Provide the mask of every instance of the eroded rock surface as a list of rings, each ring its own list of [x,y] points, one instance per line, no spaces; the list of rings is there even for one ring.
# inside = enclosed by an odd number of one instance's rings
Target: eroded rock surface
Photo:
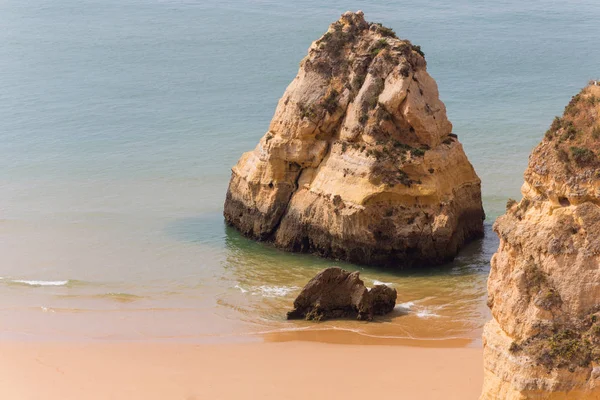
[[[600,399],[600,107],[600,87],[592,84],[575,97],[565,109],[564,116],[556,118],[543,140],[532,152],[522,188],[523,199],[519,202],[508,201],[506,214],[496,220],[494,228],[500,238],[499,249],[492,259],[492,268],[488,282],[489,302],[494,319],[484,329],[484,356],[485,380],[481,400],[552,399]]]
[[[397,296],[396,290],[385,285],[377,285],[370,290],[366,287],[360,278],[358,271],[351,273],[338,267],[331,267],[320,272],[308,282],[294,302],[294,310],[288,313],[288,319],[303,319],[320,321],[335,318],[356,318],[360,320],[371,320],[374,315],[383,315],[391,312],[394,308]]]
[[[233,169],[225,204],[224,214],[226,221],[245,235],[260,240],[267,240],[286,250],[315,253],[323,256],[367,264],[400,267],[441,263],[452,259],[464,243],[483,234],[483,213],[479,181],[447,119],[444,104],[439,100],[436,82],[429,76],[421,49],[406,40],[398,39],[393,31],[378,24],[366,22],[362,13],[347,12],[331,26],[324,36],[312,44],[296,76],[279,102],[268,131],[253,151],[244,154]]]

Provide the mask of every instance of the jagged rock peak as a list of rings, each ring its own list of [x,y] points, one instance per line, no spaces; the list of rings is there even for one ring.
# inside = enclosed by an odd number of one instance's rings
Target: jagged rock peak
[[[417,264],[438,264],[452,259],[463,244],[483,234],[480,181],[468,160],[446,116],[445,106],[439,99],[437,85],[427,72],[423,51],[408,41],[399,39],[392,30],[376,23],[367,23],[362,12],[347,12],[313,43],[298,72],[280,100],[268,130],[254,150],[244,154],[233,168],[224,213],[227,222],[249,237],[270,241],[282,248],[293,251],[311,252],[328,257],[369,264],[388,265],[400,268]]]
[[[571,100],[562,117],[556,118],[542,141],[532,152],[522,188],[523,199],[519,202],[509,200],[505,214],[496,221],[494,228],[500,238],[499,249],[492,259],[488,284],[489,302],[493,317],[484,330],[484,355],[485,377],[482,400],[551,399],[600,399],[600,159],[600,86],[592,83]]]
[[[542,199],[547,199],[556,205],[571,203],[580,204],[589,201],[598,202],[600,196],[600,85],[594,80],[578,94],[574,96],[566,107],[562,117],[555,117],[542,142],[532,152],[529,165],[525,173],[525,186],[524,190],[531,191],[530,197]]]

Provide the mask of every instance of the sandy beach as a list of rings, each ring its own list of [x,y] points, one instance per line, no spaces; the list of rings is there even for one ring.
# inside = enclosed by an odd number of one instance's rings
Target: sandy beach
[[[0,399],[32,399],[62,400],[73,399],[186,399],[357,399],[387,397],[424,400],[431,399],[477,399],[482,383],[481,348],[429,348],[398,346],[374,346],[341,345],[304,342],[219,344],[141,343],[68,343],[2,342],[0,346]]]

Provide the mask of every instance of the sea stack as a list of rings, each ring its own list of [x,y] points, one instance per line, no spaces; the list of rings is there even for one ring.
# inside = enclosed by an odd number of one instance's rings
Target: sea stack
[[[425,59],[420,47],[398,38],[392,30],[376,23],[367,23],[361,11],[344,13],[319,40],[313,43],[298,72],[280,100],[268,130],[254,150],[244,154],[233,168],[224,210],[225,221],[248,237],[269,242],[289,251],[314,253],[326,257],[370,265],[381,265],[399,268],[437,264],[451,260],[465,243],[483,235],[483,212],[479,179],[452,130],[444,105],[440,100],[436,83],[427,73]]]
[[[494,229],[500,238],[499,249],[492,259],[488,283],[489,303],[493,317],[484,330],[484,359],[485,377],[482,400],[562,399],[600,399],[600,208],[600,87],[593,82],[570,101],[561,118],[556,118],[542,141],[532,152],[522,188],[522,201],[508,201],[506,213],[495,222]]]

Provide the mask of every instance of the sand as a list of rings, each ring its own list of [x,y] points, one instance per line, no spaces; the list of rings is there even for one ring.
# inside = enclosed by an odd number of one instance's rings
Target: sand
[[[482,382],[482,352],[480,348],[432,348],[378,345],[355,345],[289,341],[266,343],[189,344],[185,343],[68,343],[0,342],[0,398],[13,400],[44,399],[49,400],[128,399],[160,400],[181,399],[190,400],[209,399],[340,399],[391,398],[408,400],[446,399],[478,399]]]

